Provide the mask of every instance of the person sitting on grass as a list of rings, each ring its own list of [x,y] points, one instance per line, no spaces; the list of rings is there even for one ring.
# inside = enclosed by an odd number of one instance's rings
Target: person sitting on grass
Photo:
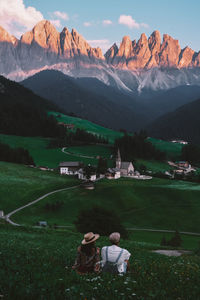
[[[102,259],[101,263],[103,272],[107,272],[115,274],[120,274],[118,273],[124,274],[129,268],[129,259],[131,255],[126,249],[123,249],[119,247],[120,237],[120,233],[116,232],[110,234],[109,239],[112,245],[111,246],[103,247],[101,253]]]
[[[81,242],[81,246],[78,247],[77,252],[77,257],[73,266],[72,265],[72,269],[76,270],[78,274],[83,274],[95,272],[98,273],[100,268],[100,263],[99,265],[100,259],[100,248],[96,247],[95,242],[99,237],[99,234],[95,234],[92,232],[90,232],[86,234],[85,233],[83,241]]]

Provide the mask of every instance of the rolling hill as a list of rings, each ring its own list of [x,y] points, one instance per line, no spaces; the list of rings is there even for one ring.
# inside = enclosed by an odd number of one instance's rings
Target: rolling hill
[[[0,76],[0,133],[7,134],[26,136],[42,136],[51,137],[63,134],[63,128],[58,126],[54,118],[47,115],[48,110],[52,110],[60,111],[57,106],[42,98],[36,95],[31,91],[17,83]]]
[[[20,83],[42,97],[44,97],[63,109],[68,112],[72,112],[83,119],[87,119],[100,125],[118,130],[121,128],[133,131],[138,130],[151,120],[151,114],[145,112],[143,105],[136,101],[128,94],[123,93],[112,88],[93,78],[75,79],[64,74],[58,71],[48,70],[36,74]]]
[[[168,139],[182,139],[196,144],[200,144],[200,120],[199,116],[200,108],[200,99],[183,106],[179,108],[173,112],[166,114],[162,116],[148,126],[148,133],[152,136],[157,138]]]

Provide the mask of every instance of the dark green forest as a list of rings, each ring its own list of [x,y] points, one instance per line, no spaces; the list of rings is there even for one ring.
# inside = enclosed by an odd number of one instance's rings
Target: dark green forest
[[[135,134],[131,136],[126,134],[121,138],[115,140],[114,149],[115,153],[117,153],[118,148],[120,151],[122,160],[127,161],[133,161],[138,158],[146,159],[165,160],[166,158],[166,154],[155,148],[153,144],[147,140],[147,136],[145,132],[141,130],[141,132]]]
[[[65,129],[61,126],[58,125],[54,117],[46,115],[48,110],[52,110],[59,111],[59,110],[55,105],[44,99],[36,95],[32,92],[20,85],[1,76],[0,77],[0,134],[6,134],[23,136],[27,136],[60,137],[65,135]]]
[[[21,148],[16,148],[14,149],[9,146],[9,145],[2,143],[0,143],[0,161],[3,161],[16,163],[32,165],[35,165],[33,159],[30,155],[28,151],[28,150]]]

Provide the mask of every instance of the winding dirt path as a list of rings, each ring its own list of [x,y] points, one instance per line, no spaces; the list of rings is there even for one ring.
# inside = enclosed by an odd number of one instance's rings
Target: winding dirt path
[[[168,233],[175,233],[175,231],[173,230],[163,230],[165,229],[161,230],[157,229],[139,228],[126,228],[127,230],[134,231],[138,231],[153,232]],[[178,233],[188,235],[200,236],[200,233],[190,232],[181,231]]]
[[[14,215],[16,213],[27,207],[28,207],[36,203],[49,196],[50,195],[63,191],[69,190],[70,189],[74,189],[80,186],[78,185],[70,187],[69,187],[56,190],[53,191],[45,194],[45,195],[42,196],[33,201],[32,201],[25,205],[19,208],[18,208],[4,216],[4,219],[9,223],[12,225],[17,226],[21,226],[21,225],[14,222],[9,218]]]
[[[77,157],[87,158],[92,159],[96,159],[96,157],[94,156],[89,156],[78,154],[71,152],[70,152],[66,150],[67,148],[68,147],[63,147],[61,150],[63,153]]]

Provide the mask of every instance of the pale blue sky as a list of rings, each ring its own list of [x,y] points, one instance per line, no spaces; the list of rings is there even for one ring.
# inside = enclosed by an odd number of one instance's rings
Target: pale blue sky
[[[133,0],[75,0],[71,1],[67,0],[23,0],[25,7],[31,6],[41,13],[45,19],[54,20],[58,26],[57,28],[60,32],[65,25],[68,29],[76,28],[78,32],[84,36],[88,41],[101,40],[105,48],[115,42],[119,43],[124,35],[129,35],[132,39],[138,39],[140,35],[144,32],[149,36],[156,29],[162,33],[167,33],[174,38],[178,39],[182,48],[188,45],[196,51],[200,51],[200,19],[199,15],[200,11],[200,0],[141,0],[137,1]],[[62,17],[54,14],[55,10],[67,14],[68,18],[64,14]],[[127,17],[122,17],[121,22],[124,24],[119,24],[119,18],[123,15]],[[113,24],[102,24],[106,20]],[[21,0],[10,0],[13,1],[23,1]]]

